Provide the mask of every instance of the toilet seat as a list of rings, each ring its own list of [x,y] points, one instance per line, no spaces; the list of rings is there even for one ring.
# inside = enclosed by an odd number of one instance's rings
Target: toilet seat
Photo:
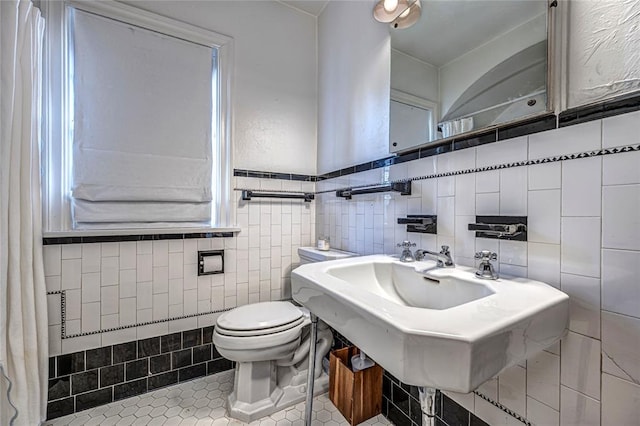
[[[289,344],[300,339],[302,328],[310,322],[302,311],[291,303],[278,301],[279,302],[265,302],[249,305],[241,306],[223,314],[217,320],[213,337],[214,343],[219,350],[237,351],[263,349]]]
[[[303,312],[298,308],[289,302],[277,301],[272,302],[264,302],[238,307],[221,315],[216,322],[216,326],[226,330],[245,331],[254,331],[268,329],[272,329],[295,321],[299,319],[303,316]]]
[[[298,326],[282,332],[256,336],[244,337],[228,336],[220,333],[218,329],[214,329],[213,340],[216,347],[220,353],[225,350],[238,350],[245,351],[272,348],[299,340],[302,332],[302,325]]]
[[[255,330],[233,330],[227,329],[223,327],[217,326],[218,333],[222,335],[228,336],[239,337],[249,337],[265,335],[282,332],[290,329],[296,327],[304,322],[304,318],[301,317],[294,321],[271,328],[267,328]]]

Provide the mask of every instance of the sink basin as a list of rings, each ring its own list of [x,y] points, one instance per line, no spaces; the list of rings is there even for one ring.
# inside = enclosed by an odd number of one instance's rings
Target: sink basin
[[[422,264],[411,264],[396,262],[369,262],[336,266],[326,271],[331,276],[346,281],[359,288],[366,289],[390,301],[398,304],[420,308],[435,309],[441,310],[464,304],[496,293],[486,283],[477,279],[465,279],[465,274],[456,273],[454,269],[435,268],[435,262],[429,267],[417,271],[415,265],[419,268],[427,266],[427,261]]]
[[[566,294],[542,282],[521,278],[502,277],[497,280],[483,280],[476,277],[474,269],[465,267],[437,268],[434,261],[403,263],[389,256],[374,255],[303,265],[292,272],[292,297],[351,341],[397,378],[408,384],[465,393],[472,391],[485,381],[556,342],[567,332],[569,315],[569,299]]]

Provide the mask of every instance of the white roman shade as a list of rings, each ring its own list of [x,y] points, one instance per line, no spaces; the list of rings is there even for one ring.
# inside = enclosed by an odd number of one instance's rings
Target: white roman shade
[[[72,106],[72,205],[74,222],[78,227],[105,224],[164,222],[186,224],[211,222],[212,191],[214,99],[216,64],[216,49],[75,9],[70,14]]]

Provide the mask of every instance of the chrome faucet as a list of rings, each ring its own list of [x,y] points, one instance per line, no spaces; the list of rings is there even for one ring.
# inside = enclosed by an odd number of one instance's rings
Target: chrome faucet
[[[477,259],[480,259],[480,263],[478,267],[478,271],[475,273],[478,278],[495,280],[499,278],[499,275],[495,271],[493,266],[491,263],[492,260],[497,260],[497,254],[491,252],[487,250],[483,250],[483,251],[476,253],[474,257]]]
[[[402,243],[398,243],[396,247],[403,248],[399,261],[404,262],[414,262],[415,260],[414,256],[411,250],[411,247],[415,247],[417,245],[414,243],[412,243],[408,241],[403,241]]]
[[[434,256],[437,260],[437,267],[454,267],[455,265],[452,258],[449,250],[449,246],[443,245],[440,252],[434,252],[427,250],[420,249],[416,251],[415,256],[415,260],[419,261],[424,259],[426,255]]]

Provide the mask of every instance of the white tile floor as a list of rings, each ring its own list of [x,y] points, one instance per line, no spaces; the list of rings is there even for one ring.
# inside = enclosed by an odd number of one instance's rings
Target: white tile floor
[[[228,371],[161,389],[139,396],[119,401],[49,421],[44,426],[79,426],[142,425],[157,426],[161,425],[200,426],[208,425],[221,426],[237,426],[245,424],[226,415],[225,400],[233,385],[234,371]],[[313,426],[336,426],[349,425],[346,420],[328,398],[328,393],[315,398],[313,406]],[[253,422],[250,425],[269,426],[302,426],[304,422],[304,402]],[[387,426],[392,424],[380,414],[364,423],[368,426]]]

